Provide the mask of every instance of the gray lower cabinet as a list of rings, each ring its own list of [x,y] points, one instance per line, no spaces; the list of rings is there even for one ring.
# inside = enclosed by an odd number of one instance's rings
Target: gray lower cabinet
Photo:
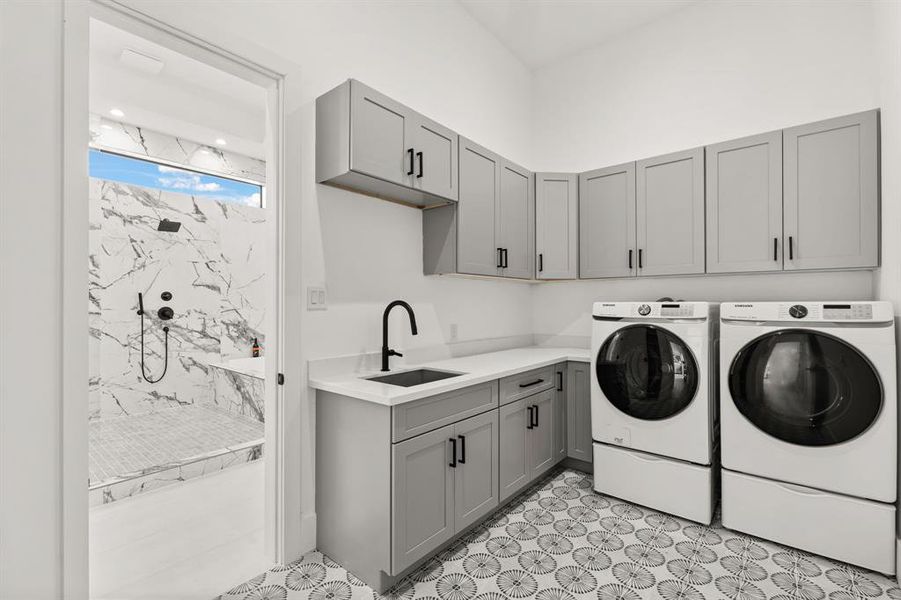
[[[556,391],[552,388],[499,407],[500,468],[500,497],[502,501],[510,497],[543,473],[557,462],[557,455],[555,447],[556,431],[555,424],[555,405]]]
[[[498,484],[499,480],[499,419],[498,412],[494,410],[458,423],[455,430],[457,441],[458,460],[454,468],[455,510],[454,522],[456,531],[463,531],[499,506]]]
[[[785,249],[782,237],[783,222],[782,131],[777,131],[708,146],[706,150],[706,228],[707,272],[716,273],[782,270]]]
[[[556,458],[555,462],[564,459],[567,455],[567,439],[566,398],[568,386],[567,383],[567,363],[561,363],[555,366],[555,374],[556,382],[554,404],[555,418],[555,452]]]
[[[392,550],[393,571],[398,572],[413,564],[453,536],[455,532],[455,472],[450,466],[453,456],[451,440],[455,440],[455,425],[450,425],[396,444],[392,448]]]
[[[579,277],[584,278],[626,277],[633,276],[637,273],[635,171],[635,162],[624,164],[583,173],[579,176],[579,245]]]
[[[704,148],[696,148],[636,162],[636,210],[638,262],[638,275],[673,275],[705,273],[705,229]]]
[[[567,456],[576,459],[587,462],[591,462],[593,458],[592,445],[591,417],[590,383],[591,372],[590,363],[570,362],[567,366]]]
[[[534,222],[534,195],[533,174],[483,147],[461,136],[459,140],[459,200],[456,204],[427,209],[423,213],[423,268],[426,275],[452,273],[529,279],[533,277]]]
[[[536,265],[536,279],[575,279],[578,275],[579,196],[578,175],[561,173],[538,173],[535,177],[536,192],[535,197]]]
[[[417,206],[428,206],[457,200],[457,134],[398,102],[355,80],[348,80],[316,100],[316,177],[319,182]]]
[[[787,246],[784,265],[786,270],[833,268],[878,267],[879,220],[878,206],[878,112],[874,110],[787,129],[783,133],[784,157],[784,234]]]

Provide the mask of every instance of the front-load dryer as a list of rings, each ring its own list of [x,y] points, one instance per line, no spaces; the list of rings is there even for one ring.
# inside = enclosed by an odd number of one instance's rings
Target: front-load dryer
[[[893,573],[897,451],[896,353],[893,309],[888,302],[763,302],[721,304],[721,422],[723,481],[723,525],[886,573]]]
[[[591,403],[595,490],[703,523],[711,522],[714,505],[712,465],[715,453],[716,425],[716,308],[705,302],[598,302],[593,305]]]

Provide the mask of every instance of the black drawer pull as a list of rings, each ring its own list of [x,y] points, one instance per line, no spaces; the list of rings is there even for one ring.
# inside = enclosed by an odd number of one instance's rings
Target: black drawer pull
[[[419,171],[417,175],[415,176],[418,178],[422,178],[424,173],[423,170],[423,153],[421,152],[417,152],[416,155],[418,158],[419,167]]]
[[[533,406],[529,406],[527,407],[528,415],[528,420],[527,429],[533,429],[533,418],[532,414]]]
[[[563,389],[563,375],[562,371],[558,371],[557,374],[558,380],[558,384],[556,390],[557,391],[562,391]]]
[[[534,408],[534,427],[538,428],[539,424],[539,406],[535,405]]]
[[[542,379],[538,379],[529,383],[519,384],[520,389],[521,388],[525,388],[534,386],[544,382],[544,380]]]
[[[409,155],[409,170],[406,175],[414,175],[414,148],[410,148],[406,151]]]
[[[543,253],[540,253],[539,256],[539,272],[542,272],[543,270]]]
[[[503,268],[508,268],[508,249],[503,247],[502,252],[502,264]]]
[[[630,270],[633,269],[633,251],[631,248],[628,252],[628,267]]]
[[[643,268],[643,249],[639,249],[638,252],[638,268],[641,269]]]
[[[501,248],[497,248],[497,263],[496,267],[501,269],[504,265],[503,260],[503,249]]]
[[[793,261],[793,237],[789,235],[789,259]]]
[[[773,242],[773,260],[776,261],[778,260],[778,240],[775,236]]]
[[[458,459],[459,464],[465,464],[466,460],[465,440],[465,436],[459,434],[458,438],[460,441],[460,456],[459,461]]]
[[[451,445],[451,453],[452,459],[448,466],[456,469],[457,463],[457,453],[456,438],[450,438],[449,441]]]

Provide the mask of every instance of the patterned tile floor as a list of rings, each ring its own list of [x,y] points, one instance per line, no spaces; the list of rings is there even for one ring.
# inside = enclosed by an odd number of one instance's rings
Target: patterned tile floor
[[[162,467],[171,466],[202,455],[264,438],[263,424],[251,418],[232,414],[212,407],[192,406],[168,409],[149,414],[125,416],[91,422],[89,428],[89,478],[91,487],[112,479],[145,473]]]
[[[367,600],[391,599],[492,600],[519,599],[552,600],[730,599],[735,600],[851,600],[867,598],[901,599],[901,590],[893,579],[717,527],[706,527],[594,493],[590,476],[566,469],[544,480],[492,516],[488,521],[398,585],[393,592],[381,597],[342,567],[319,552],[312,552],[293,565],[277,566],[220,596],[220,600]]]

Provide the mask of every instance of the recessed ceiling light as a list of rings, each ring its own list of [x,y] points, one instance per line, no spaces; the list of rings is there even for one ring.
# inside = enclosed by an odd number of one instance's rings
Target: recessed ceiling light
[[[215,141],[216,144],[221,146],[225,146],[227,142],[226,141],[225,139],[221,138],[217,138]]]
[[[124,113],[121,109],[117,108],[112,108],[109,112],[111,116],[117,117],[119,118],[124,117]]]

